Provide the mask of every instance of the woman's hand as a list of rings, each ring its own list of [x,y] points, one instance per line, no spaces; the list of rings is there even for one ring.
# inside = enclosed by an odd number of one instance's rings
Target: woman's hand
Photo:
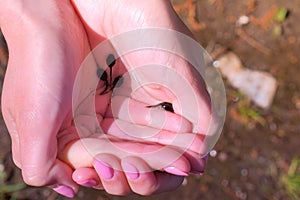
[[[28,185],[39,186],[48,185],[69,197],[73,196],[78,189],[78,185],[72,180],[72,168],[57,158],[58,149],[57,144],[58,133],[68,127],[71,123],[72,117],[71,108],[72,90],[75,77],[81,63],[90,50],[87,35],[71,4],[67,1],[59,1],[49,0],[41,1],[29,0],[27,1],[17,1],[7,2],[1,0],[0,25],[7,42],[9,50],[9,61],[4,83],[2,97],[2,109],[4,118],[12,140],[12,149],[14,162],[21,169],[24,180]],[[73,135],[74,138],[79,136]]]
[[[140,143],[115,139],[122,138],[122,133],[115,130],[110,130],[106,123],[113,118],[107,110],[110,97],[99,97],[101,112],[99,122],[108,135],[114,135],[112,145],[107,147],[107,139],[101,139],[86,138],[85,141],[92,146],[97,143],[102,144],[94,152],[102,153],[94,158],[79,145],[80,140],[74,126],[72,111],[72,92],[74,81],[80,65],[91,49],[104,40],[122,32],[145,27],[156,27],[173,29],[187,34],[191,34],[178,18],[168,1],[151,0],[147,1],[107,1],[101,0],[88,3],[84,1],[73,1],[73,6],[69,2],[49,0],[41,1],[28,0],[28,1],[1,2],[0,26],[7,41],[10,58],[3,88],[2,105],[3,115],[12,139],[12,146],[14,162],[22,169],[23,178],[28,185],[40,186],[47,185],[66,196],[72,197],[78,189],[78,183],[83,185],[87,184],[86,180],[95,180],[96,184],[89,183],[90,186],[103,187],[109,192],[115,194],[128,194],[131,190],[140,194],[149,194],[169,190],[178,187],[189,170],[203,171],[206,160],[198,158],[193,149],[183,156],[180,148],[166,148],[168,153],[164,156],[169,161],[164,170],[180,176],[159,172],[152,172],[153,169],[160,169],[154,158],[147,158],[136,156],[120,155],[113,149],[114,145],[121,145],[124,150],[133,152],[139,149],[143,149],[141,153],[145,153],[166,147],[169,137],[178,132],[190,130],[190,126],[173,131],[174,127],[163,127],[169,134],[159,136],[167,136],[155,144],[151,141],[144,141]],[[203,134],[207,129],[210,120],[209,99],[201,79],[196,79],[191,71],[179,66],[188,66],[186,62],[161,52],[135,52],[121,58],[133,67],[153,63],[171,66],[178,72],[183,72],[186,79],[193,80],[191,84],[196,89],[198,101],[204,114],[195,118],[198,132]],[[141,172],[138,179],[133,179],[121,171],[114,172],[112,177],[108,181],[103,173],[103,166],[99,160],[116,169],[124,169],[125,162],[131,164]],[[160,90],[150,91],[151,95],[157,102],[164,99],[172,103],[176,112],[181,109],[176,99],[167,98],[164,88]],[[74,152],[84,155],[86,159],[78,162],[77,156]],[[143,102],[137,97],[133,100],[148,104],[156,101]],[[174,115],[166,119],[181,118]],[[112,172],[109,168],[104,168],[108,174]],[[190,119],[184,124],[192,124]],[[133,122],[123,119],[125,123]],[[95,57],[97,63],[102,62]]]
[[[180,74],[188,81],[196,97],[198,108],[191,108],[197,110],[201,110],[201,115],[197,114],[185,117],[179,114],[182,109],[192,109],[187,105],[182,105],[176,96],[176,91],[172,91],[174,95],[170,94],[167,88],[151,85],[141,88],[134,93],[124,95],[117,92],[112,97],[108,94],[103,95],[106,81],[100,80],[101,87],[96,93],[96,108],[98,119],[102,129],[110,137],[110,142],[103,138],[82,139],[81,141],[71,143],[61,157],[76,168],[74,180],[88,182],[102,182],[101,187],[114,194],[127,194],[130,187],[135,192],[141,194],[149,194],[161,191],[164,186],[170,189],[170,184],[164,185],[161,180],[170,175],[162,172],[154,172],[154,176],[152,170],[158,170],[167,171],[173,174],[184,176],[190,172],[202,173],[205,165],[205,158],[200,158],[199,154],[203,147],[203,141],[211,121],[210,100],[203,81],[186,61],[176,56],[162,51],[152,50],[145,51],[140,50],[122,56],[112,68],[113,74],[112,81],[119,76],[128,76],[127,72],[137,69],[141,66],[155,64],[168,67]],[[159,1],[155,0],[145,1],[96,1],[93,5],[87,4],[83,1],[75,0],[73,3],[79,14],[87,32],[92,47],[96,48],[94,57],[98,65],[102,67],[106,65],[105,60],[110,54],[114,54],[114,48],[97,49],[97,45],[103,42],[104,38],[109,38],[127,31],[152,27],[171,29],[182,32],[191,36],[188,30],[178,18],[168,1]],[[135,161],[130,163],[131,169],[142,179],[132,180],[127,175],[129,187],[115,183],[115,179],[124,180],[124,174],[114,177],[112,172],[126,171],[122,165],[129,157]],[[154,158],[148,159],[146,153],[157,151],[164,148],[178,153],[159,154],[159,158],[167,162],[156,166]],[[175,113],[167,112],[150,106],[164,101],[172,103]],[[151,118],[153,123],[149,124],[149,113],[157,112],[154,116],[165,116],[164,126],[155,118]],[[182,146],[178,138],[192,140],[188,146]],[[151,73],[141,74],[145,77],[164,76],[167,74]],[[147,184],[137,184],[138,181],[147,180],[157,187],[151,187]],[[110,166],[105,170],[101,170],[96,162],[100,161],[105,166]],[[109,181],[100,171],[110,172]],[[126,90],[126,77],[125,83],[115,90]],[[151,131],[155,135],[143,137],[139,136]],[[111,106],[103,109],[103,102],[107,102]],[[180,80],[174,88],[182,89]],[[176,181],[171,188],[178,186],[181,181]],[[174,158],[178,158],[179,162],[169,162]],[[96,148],[102,146],[106,144],[105,150]],[[126,143],[120,142],[119,139],[131,141]],[[85,154],[81,156],[76,156],[80,152]],[[157,177],[156,179],[147,178],[148,176]],[[172,143],[177,136],[177,143]],[[93,120],[86,120],[89,128],[88,123]],[[177,40],[177,38],[165,38]],[[89,151],[84,153],[83,149]],[[136,42],[140,42],[137,37]],[[98,181],[88,181],[89,179]],[[191,95],[187,93],[182,95]]]

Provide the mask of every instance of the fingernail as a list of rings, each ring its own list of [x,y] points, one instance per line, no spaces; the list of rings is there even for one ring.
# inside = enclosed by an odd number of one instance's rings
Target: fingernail
[[[112,178],[114,174],[114,170],[107,164],[101,161],[97,160],[94,163],[96,171],[97,171],[100,176],[104,179],[108,180]]]
[[[121,163],[123,170],[128,178],[133,179],[131,180],[135,180],[138,179],[140,175],[136,167],[131,164],[124,162],[122,163]]]
[[[75,195],[75,193],[72,188],[71,188],[67,186],[62,185],[60,186],[59,186],[55,188],[53,188],[54,191],[60,194],[69,198],[73,198]]]
[[[93,187],[98,185],[98,181],[91,179],[93,180],[87,180],[83,182],[78,183],[79,185],[87,187]]]
[[[164,171],[168,172],[168,173],[180,176],[188,176],[188,173],[182,171],[174,167],[166,167],[168,168],[164,168]]]

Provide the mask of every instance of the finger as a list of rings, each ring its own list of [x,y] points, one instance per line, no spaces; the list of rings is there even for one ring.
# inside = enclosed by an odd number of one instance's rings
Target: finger
[[[78,190],[78,185],[71,179],[73,171],[68,165],[61,161],[57,159],[56,159],[52,167],[48,172],[48,174],[44,177],[47,182],[44,184],[42,184],[42,186],[47,185],[55,191],[60,194],[67,197],[72,198],[74,197]],[[37,174],[29,174],[28,176],[28,171],[26,171],[25,174],[24,178],[25,182],[29,180],[30,180],[29,183],[35,183],[40,180],[33,176],[33,175],[40,177],[44,174],[35,175]],[[22,170],[22,174],[24,174],[23,171],[23,167]],[[32,181],[29,179],[33,178],[33,180]],[[42,182],[37,182],[37,183],[41,183]],[[50,184],[52,183],[53,185]]]
[[[163,130],[159,131],[152,128],[146,127],[142,127],[134,125],[130,123],[125,122],[121,120],[104,119],[102,123],[103,130],[108,134],[115,136],[119,138],[132,141],[146,142],[153,142],[164,145],[169,145],[174,147],[186,157],[189,161],[191,165],[193,173],[203,173],[205,168],[206,162],[206,157],[201,157],[201,155],[204,155],[206,151],[206,145],[203,141],[205,137],[204,135],[191,133],[175,133],[168,131]]]
[[[176,175],[187,175],[191,168],[189,161],[183,156],[183,152],[180,152],[176,149],[170,147],[166,147],[156,144],[151,144],[135,142],[126,141],[114,141],[105,139],[91,138],[86,138],[79,141],[71,142],[60,154],[60,158],[66,162],[74,168],[92,167],[93,163],[93,158],[100,153],[107,154],[111,154],[116,156],[120,159],[131,156],[137,157],[142,159],[154,170],[160,170],[169,172]]]
[[[193,132],[207,133],[211,119],[210,97],[206,89],[206,85],[201,76],[196,70],[185,61],[178,57],[171,55],[163,55],[174,62],[172,67],[165,66],[141,67],[136,69],[135,76],[138,80],[136,82],[146,83],[150,82],[158,83],[156,84],[149,84],[142,87],[139,91],[140,95],[138,92],[131,93],[131,97],[141,102],[145,102],[144,98],[142,94],[148,94],[161,102],[167,102],[172,103],[175,113],[182,116],[193,124]]]
[[[122,120],[108,118],[102,120],[101,126],[104,132],[108,134],[122,139],[145,142],[155,142],[164,145],[170,145],[179,148],[183,151],[189,150],[199,154],[204,154],[206,151],[206,146],[203,142],[205,137],[201,134],[189,133],[175,133],[170,131],[164,130],[159,130],[151,127],[145,126],[140,126],[133,124],[127,122]]]
[[[206,145],[203,141],[205,137],[201,134],[187,133],[175,133],[167,131],[162,130],[162,131],[152,129],[148,127],[144,127],[140,128],[136,126],[132,127],[132,131],[129,127],[133,125],[126,122],[120,121],[122,122],[116,122],[119,120],[113,120],[105,119],[103,122],[103,128],[108,127],[110,128],[104,131],[107,133],[123,139],[135,141],[142,141],[155,142],[164,145],[168,145],[176,147],[178,151],[182,152],[189,161],[191,165],[193,173],[199,174],[204,172],[205,167],[206,163],[206,159],[202,157],[206,152]],[[157,134],[147,137],[143,135],[148,132],[153,131],[148,134],[155,133]],[[126,127],[125,130],[119,127]]]
[[[94,158],[93,165],[101,180],[103,186],[106,191],[111,194],[116,195],[127,195],[131,193],[131,190],[129,186],[126,178],[123,172],[122,173],[120,162],[118,158],[110,154],[99,154]]]
[[[191,173],[196,174],[202,175],[204,173],[207,162],[207,160],[208,156],[201,157],[199,153],[197,153],[190,151],[186,151],[183,155],[188,159],[191,165]]]
[[[212,121],[212,111],[210,105],[210,98],[206,89],[205,84],[200,74],[192,71],[197,71],[185,61],[171,55],[164,55],[174,61],[172,68],[157,66],[150,67],[152,66],[143,67],[136,69],[137,83],[141,82],[142,83],[158,83],[157,85],[149,84],[142,87],[141,93],[148,93],[153,97],[163,102],[168,102],[172,104],[176,114],[182,116],[193,124],[193,130],[190,132],[197,133],[201,133],[206,136],[205,139],[205,146],[201,146],[208,148],[202,150],[202,155],[206,155],[208,151],[215,142],[214,131],[213,129],[215,124]],[[138,95],[138,91],[129,95],[133,98],[143,102],[145,101],[143,95]],[[165,76],[167,73],[167,79]]]
[[[150,105],[127,97],[121,96],[113,96],[110,106],[106,115],[107,117],[120,119],[131,123],[155,128],[162,129],[174,132],[192,132],[193,127],[191,123],[183,117],[174,113],[165,111],[161,108],[157,107],[152,108],[146,107]]]
[[[163,172],[152,171],[145,161],[139,158],[135,157],[127,157],[122,159],[121,163],[123,171],[126,175],[128,182],[133,192],[142,195],[149,195],[157,193],[169,191],[174,189],[181,185],[182,181],[183,183],[184,176],[178,176]]]
[[[103,184],[102,186],[101,180],[100,180],[98,175],[94,168],[84,167],[86,168],[79,168],[74,170],[72,177],[75,182],[80,185],[86,187],[92,187],[96,189],[103,189]]]

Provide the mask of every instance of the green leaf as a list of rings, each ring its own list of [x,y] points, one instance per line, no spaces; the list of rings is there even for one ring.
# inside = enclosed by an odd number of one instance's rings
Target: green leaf
[[[292,199],[298,200],[300,197],[300,181],[299,162],[300,162],[299,158],[294,158],[291,163],[290,165],[287,173],[282,175],[281,180],[282,183],[287,193],[291,198]]]
[[[21,183],[20,184],[10,185],[0,185],[0,194],[2,194],[14,192],[24,189],[26,186],[25,184]]]
[[[284,7],[280,8],[279,8],[275,16],[275,20],[279,22],[283,22],[287,17],[288,13],[288,9],[286,8],[282,8]]]

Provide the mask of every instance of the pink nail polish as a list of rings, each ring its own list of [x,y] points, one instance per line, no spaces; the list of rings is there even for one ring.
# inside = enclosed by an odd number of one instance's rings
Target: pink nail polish
[[[168,173],[180,176],[188,176],[188,173],[182,171],[174,167],[166,167],[168,168],[164,168],[164,171],[168,172]]]
[[[73,198],[75,195],[75,193],[72,188],[71,188],[67,186],[62,185],[60,186],[59,186],[55,188],[53,188],[54,191],[60,194],[69,198]]]
[[[138,171],[135,166],[134,166],[131,164],[125,162],[121,164],[124,172],[125,172],[126,176],[131,179],[134,180],[138,179],[140,175]]]
[[[98,181],[94,180],[86,180],[86,181],[78,183],[79,185],[87,187],[94,187],[98,185]]]
[[[114,170],[107,164],[101,161],[97,160],[94,162],[94,166],[98,174],[104,179],[108,180],[112,178],[114,174]]]

